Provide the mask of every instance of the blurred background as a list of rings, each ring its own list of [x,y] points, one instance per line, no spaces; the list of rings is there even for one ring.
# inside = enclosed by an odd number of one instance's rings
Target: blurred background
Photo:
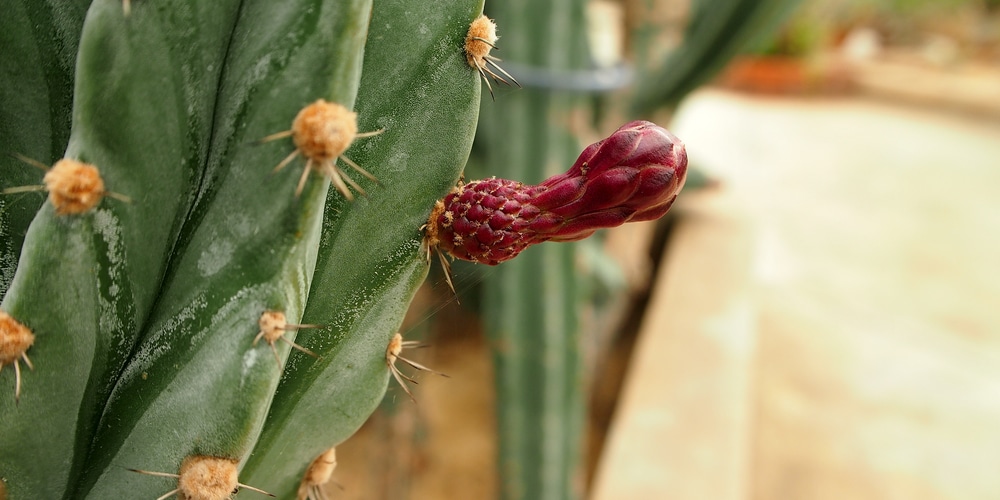
[[[485,10],[499,24],[501,65],[520,81],[522,90],[493,83],[494,101],[484,92],[480,129],[465,177],[501,176],[533,183],[567,169],[582,149],[631,119],[648,119],[667,127],[686,143],[692,167],[687,186],[667,219],[608,230],[577,244],[543,244],[498,267],[453,264],[457,299],[436,267],[411,309],[403,334],[429,346],[403,354],[450,377],[418,372],[414,404],[393,381],[383,406],[356,436],[338,448],[339,465],[329,497],[340,499],[1000,499],[1000,0],[495,0]]]

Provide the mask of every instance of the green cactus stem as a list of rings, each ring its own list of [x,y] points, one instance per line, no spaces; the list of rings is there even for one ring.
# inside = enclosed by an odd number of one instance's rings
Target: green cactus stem
[[[470,22],[481,14],[481,0],[415,5],[404,0],[379,1],[373,13],[357,103],[359,130],[385,130],[357,145],[345,153],[379,179],[380,184],[365,197],[356,199],[347,211],[342,196],[328,200],[320,251],[308,306],[301,321],[324,326],[299,332],[295,341],[318,355],[319,359],[299,355],[290,358],[259,442],[243,470],[244,481],[283,497],[293,496],[310,462],[324,450],[340,443],[355,432],[383,399],[390,375],[384,354],[391,340],[398,330],[409,303],[429,269],[419,230],[435,200],[453,187],[469,155],[478,115],[481,83],[475,70],[467,65],[463,55],[463,41]]]
[[[197,454],[243,462],[254,447],[279,379],[269,346],[253,346],[262,313],[279,310],[295,323],[304,309],[316,257],[328,181],[307,182],[299,198],[292,194],[300,176],[272,174],[275,157],[262,152],[277,150],[274,143],[257,148],[244,146],[276,129],[287,128],[301,108],[319,97],[352,106],[371,3],[304,1],[242,5],[234,21],[230,45],[245,49],[228,53],[219,92],[212,147],[206,161],[206,176],[193,210],[198,215],[188,219],[155,310],[147,322],[143,338],[119,378],[104,411],[82,490],[95,499],[121,496],[128,487],[131,495],[162,493],[162,482],[128,473],[114,464],[161,472],[176,472],[184,457]],[[127,22],[139,22],[144,12],[137,4]],[[279,360],[288,357],[289,345],[278,346]],[[162,424],[170,421],[187,422],[179,427]],[[261,68],[261,56],[274,62]]]
[[[536,245],[498,268],[484,280],[483,312],[487,334],[497,348],[494,352],[498,404],[500,499],[538,498],[553,499],[572,498],[580,493],[578,465],[581,456],[584,390],[578,342],[575,255],[574,243]],[[530,185],[564,171],[580,151],[576,138],[585,97],[529,87],[515,92],[498,93],[496,105],[483,107],[483,129],[489,132],[483,139],[489,174],[508,179],[516,179]],[[519,0],[491,3],[489,12],[501,29],[503,58],[512,63],[562,71],[583,68],[587,62],[583,0],[538,2]]]
[[[51,155],[23,149],[25,157],[68,158],[49,171],[49,198],[28,228],[18,265],[3,301],[1,377],[14,389],[0,400],[0,479],[9,498],[77,498],[156,497],[170,490],[191,497],[183,485],[189,456],[211,457],[236,467],[248,485],[258,480],[285,498],[294,494],[312,460],[356,430],[383,396],[390,371],[385,350],[427,268],[419,231],[428,207],[454,184],[469,153],[478,113],[480,85],[463,52],[468,25],[482,13],[481,0],[415,7],[406,1],[385,1],[373,13],[371,0],[263,2],[172,0],[157,3],[96,0],[86,14],[76,64],[72,133],[66,151]],[[349,123],[327,127],[327,113],[300,113],[311,103],[348,119]],[[0,110],[30,106],[4,93]],[[68,183],[54,182],[67,170],[86,174]],[[293,348],[312,355],[288,360]],[[354,106],[364,68],[362,99]]]

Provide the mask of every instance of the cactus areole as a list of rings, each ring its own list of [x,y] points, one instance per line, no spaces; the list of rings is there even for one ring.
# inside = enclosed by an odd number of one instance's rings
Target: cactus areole
[[[88,211],[100,202],[105,193],[103,180],[95,166],[70,159],[64,158],[56,163],[44,176],[45,189],[49,192],[49,198],[58,214],[62,215],[71,214],[80,214]]]
[[[513,258],[528,246],[546,241],[575,241],[591,235],[598,229],[618,226],[626,222],[654,220],[666,213],[682,188],[686,179],[687,159],[684,145],[670,132],[650,122],[634,121],[623,126],[607,138],[586,148],[567,172],[550,178],[537,185],[528,185],[512,180],[493,178],[460,184],[435,204],[425,228],[426,243],[456,258],[491,265],[495,265]]]
[[[35,336],[28,328],[3,311],[0,311],[0,371],[5,365],[13,364],[15,372],[15,399],[19,399],[21,381],[19,360],[23,360],[31,369],[32,365],[27,355],[27,351],[35,341]],[[1,494],[0,500],[4,498]]]

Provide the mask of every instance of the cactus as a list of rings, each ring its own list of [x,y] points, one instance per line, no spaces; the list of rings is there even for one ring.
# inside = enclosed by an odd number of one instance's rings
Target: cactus
[[[12,282],[0,308],[35,336],[27,352],[4,357],[0,380],[8,390],[0,398],[0,476],[7,498],[156,498],[188,482],[174,477],[189,457],[202,456],[239,466],[239,482],[284,497],[294,496],[308,465],[325,450],[351,435],[385,392],[389,371],[383,356],[413,292],[428,269],[419,229],[433,203],[456,181],[470,149],[479,107],[479,74],[464,61],[463,44],[469,24],[481,13],[482,1],[422,7],[418,16],[406,2],[381,2],[373,12],[370,0],[265,2],[133,2],[127,16],[120,1],[98,0],[79,18],[72,123],[66,154],[28,148],[6,134],[8,130],[37,131],[36,123],[16,124],[23,114],[4,113],[4,148],[44,164],[63,157],[95,166],[104,187],[92,189],[95,205],[78,214],[61,213],[53,186],[28,230]],[[320,98],[355,111],[360,132],[382,130],[378,136],[359,138],[344,155],[374,176],[350,181],[369,193],[352,201],[311,172],[296,195],[308,157],[279,163],[302,146],[292,138],[260,141],[290,128],[299,110]],[[255,341],[263,313],[283,312],[286,324],[315,324],[321,327],[278,335],[287,342]],[[18,97],[5,92],[1,110],[36,106],[39,114],[54,113],[37,101],[13,102]],[[40,183],[4,176],[4,190]],[[3,169],[37,172],[33,167],[12,159]],[[289,356],[292,342],[320,357]],[[6,195],[3,201],[46,198],[23,193]],[[289,442],[281,430],[296,432]]]
[[[569,498],[582,495],[582,482],[577,467],[582,457],[584,391],[578,325],[576,247],[574,243],[543,244],[524,250],[517,258],[499,266],[484,280],[482,305],[485,330],[494,346],[499,440],[498,470],[501,488],[498,498]],[[581,109],[587,103],[585,95],[531,86],[525,77],[518,78],[526,88],[497,96],[501,106],[484,106],[482,124],[487,174],[535,185],[549,177],[566,171],[580,152],[580,126],[587,121]],[[488,3],[488,12],[497,22],[500,37],[497,44],[509,70],[516,65],[546,72],[570,72],[588,67],[586,36],[583,0],[536,2],[526,0]]]
[[[45,115],[43,100],[3,90],[3,145],[29,173],[38,165],[44,179],[3,177],[5,196],[27,201],[25,211],[3,225],[6,257],[19,259],[0,307],[0,381],[11,390],[0,393],[0,498],[227,498],[237,489],[240,496],[318,497],[335,464],[333,448],[356,431],[383,398],[390,375],[404,378],[395,365],[405,344],[397,332],[408,304],[428,271],[428,213],[457,182],[471,147],[479,111],[482,79],[516,84],[489,54],[496,34],[482,33],[482,0],[416,4],[398,0],[291,0],[283,2],[164,0],[159,2],[94,0],[82,17],[82,3],[48,8],[7,0],[39,28],[44,63],[67,71],[45,74],[54,95],[49,126],[13,122]],[[551,193],[562,193],[587,175],[586,163],[551,183]],[[575,228],[572,239],[601,226],[585,216],[559,229]],[[67,98],[55,83],[73,81],[71,121],[62,120]],[[599,176],[587,188],[598,194],[619,185]],[[539,207],[575,220],[561,207],[539,203]],[[76,51],[75,70],[65,66],[66,50]],[[683,167],[666,183],[680,189]],[[18,49],[13,58],[25,64],[32,53]],[[50,141],[30,137],[44,131]]]
[[[686,93],[705,81],[754,36],[773,27],[797,0],[694,0],[684,42],[665,58],[657,49],[669,46],[673,38],[653,39],[670,29],[675,15],[664,15],[678,2],[659,0],[626,2],[634,28],[629,34],[632,65],[636,74],[634,87],[609,99],[580,90],[609,90],[606,75],[587,58],[584,30],[575,29],[584,24],[584,1],[532,2],[525,0],[511,0],[487,5],[501,29],[500,44],[510,72],[525,84],[525,91],[503,96],[504,106],[484,107],[481,136],[477,141],[489,173],[536,183],[551,173],[551,166],[565,166],[576,150],[573,139],[587,133],[587,112],[634,117],[664,116],[655,112],[676,105]],[[481,308],[494,348],[500,439],[501,498],[584,498],[582,469],[578,467],[581,456],[587,380],[595,365],[580,350],[595,343],[594,328],[580,329],[576,323],[581,305],[595,305],[580,295],[589,277],[576,263],[575,245],[547,245],[525,251],[521,257],[484,278],[484,299]],[[487,186],[482,185],[472,188],[466,197]],[[585,74],[603,77],[586,81]]]

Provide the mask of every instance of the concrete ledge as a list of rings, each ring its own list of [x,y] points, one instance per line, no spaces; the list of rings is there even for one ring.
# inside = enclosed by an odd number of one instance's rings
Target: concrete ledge
[[[640,331],[622,395],[598,469],[592,496],[593,500],[650,499],[693,500],[732,500],[748,498],[753,361],[755,348],[755,319],[749,293],[752,232],[734,204],[720,191],[706,191],[689,195],[677,209],[683,213],[666,251],[666,260],[655,280],[650,305]]]

